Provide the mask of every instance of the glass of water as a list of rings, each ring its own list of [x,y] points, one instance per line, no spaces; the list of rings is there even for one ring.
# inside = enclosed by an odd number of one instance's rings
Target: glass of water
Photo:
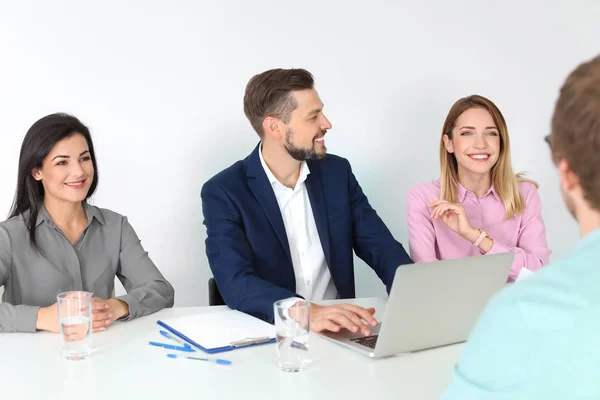
[[[302,370],[309,363],[309,343],[310,321],[310,303],[301,299],[295,298],[288,298],[274,303],[274,313],[277,343],[276,345],[279,365],[282,370],[288,372],[297,372]]]
[[[59,294],[57,298],[60,328],[61,334],[63,338],[63,354],[67,359],[74,360],[84,359],[91,353],[92,347],[92,293],[81,291],[71,291]]]

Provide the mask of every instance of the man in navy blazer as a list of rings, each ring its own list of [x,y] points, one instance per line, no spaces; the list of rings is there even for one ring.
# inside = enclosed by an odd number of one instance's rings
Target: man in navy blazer
[[[355,294],[353,251],[373,269],[384,283],[389,294],[396,269],[401,265],[412,263],[403,246],[397,242],[370,204],[353,174],[347,159],[326,154],[325,135],[331,124],[323,113],[323,105],[315,89],[312,74],[302,69],[274,69],[255,76],[248,83],[244,99],[244,112],[262,140],[249,156],[219,173],[203,185],[202,192],[204,223],[207,228],[206,250],[211,269],[224,299],[230,307],[273,322],[273,302],[294,296],[312,301],[336,298],[353,298]],[[375,327],[374,310],[346,304],[325,307],[311,303],[311,329],[337,331],[344,328],[370,335],[369,325]]]

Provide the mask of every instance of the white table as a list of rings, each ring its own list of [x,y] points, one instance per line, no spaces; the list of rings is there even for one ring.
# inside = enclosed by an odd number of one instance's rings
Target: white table
[[[167,358],[165,354],[172,351],[147,345],[148,338],[158,332],[157,319],[218,311],[226,307],[190,307],[169,309],[129,322],[116,324],[104,332],[93,335],[96,351],[85,361],[68,361],[61,356],[61,339],[59,335],[43,332],[32,334],[0,334],[0,391],[3,399],[122,399],[255,399],[370,399],[438,399],[449,382],[453,366],[459,358],[461,346],[455,345],[408,355],[377,359],[372,359],[328,341],[313,332],[310,339],[312,364],[300,373],[283,373],[278,367],[274,345],[263,345],[220,354],[234,363],[230,366],[222,366],[207,362]],[[385,305],[384,299],[360,299],[353,302],[365,306],[376,306],[376,317],[381,318]]]

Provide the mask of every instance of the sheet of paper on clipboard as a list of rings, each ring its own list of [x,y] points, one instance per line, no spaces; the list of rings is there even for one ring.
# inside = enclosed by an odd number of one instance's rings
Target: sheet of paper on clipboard
[[[157,323],[179,337],[193,345],[209,353],[226,351],[247,346],[272,342],[275,340],[275,327],[268,323],[257,318],[235,310],[227,310],[188,316],[171,318],[160,321]]]

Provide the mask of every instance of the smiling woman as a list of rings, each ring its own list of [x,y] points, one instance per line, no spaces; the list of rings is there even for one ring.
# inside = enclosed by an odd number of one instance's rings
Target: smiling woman
[[[16,194],[9,220],[0,223],[0,286],[5,286],[4,303],[0,304],[0,332],[44,330],[58,332],[59,326],[56,297],[61,292],[76,290],[94,293],[93,331],[103,331],[118,319],[132,319],[173,305],[174,290],[152,262],[126,217],[108,210],[89,205],[87,201],[94,193],[98,185],[98,169],[92,140],[88,128],[75,117],[65,114],[53,114],[42,118],[29,129],[21,146]],[[127,291],[126,295],[112,299],[115,276],[119,278]]]
[[[511,165],[510,144],[506,122],[502,114],[493,102],[483,96],[473,95],[458,100],[451,108],[443,126],[440,144],[440,160],[441,174],[439,180],[413,187],[409,192],[407,202],[407,219],[409,227],[410,254],[415,262],[424,262],[514,251],[515,256],[508,280],[513,281],[522,273],[538,270],[549,262],[550,251],[547,246],[545,229],[541,214],[541,206],[536,183],[514,173]]]

